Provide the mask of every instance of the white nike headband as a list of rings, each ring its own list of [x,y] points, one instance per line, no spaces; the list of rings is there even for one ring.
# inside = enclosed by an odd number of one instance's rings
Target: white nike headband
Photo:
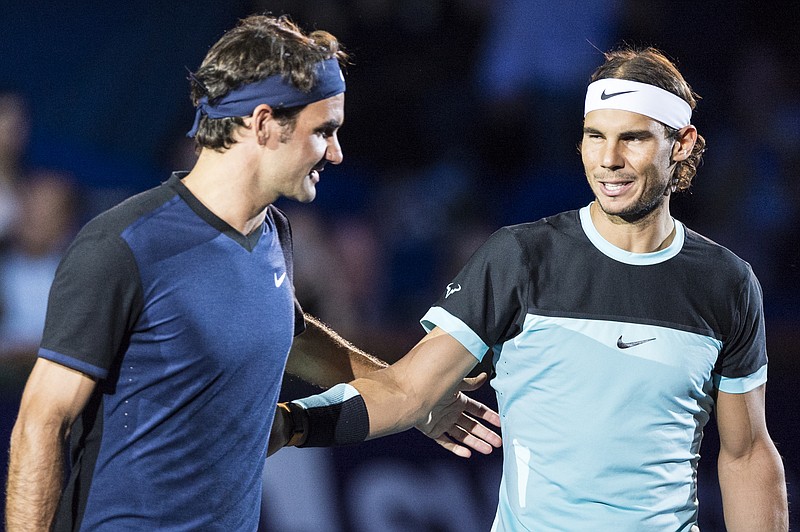
[[[586,96],[584,117],[591,111],[602,109],[610,109],[630,111],[644,115],[661,122],[675,129],[679,129],[690,124],[692,110],[690,104],[673,93],[652,85],[628,80],[613,78],[606,78],[595,81],[588,86]]]

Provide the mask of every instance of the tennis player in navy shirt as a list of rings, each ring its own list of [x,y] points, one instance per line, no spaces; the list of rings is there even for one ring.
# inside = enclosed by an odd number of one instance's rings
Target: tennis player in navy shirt
[[[310,203],[326,163],[339,164],[343,156],[337,133],[344,120],[344,78],[339,64],[347,59],[333,36],[321,30],[307,35],[287,19],[253,15],[225,34],[209,51],[198,71],[191,75],[196,117],[191,133],[201,150],[193,170],[174,174],[160,186],[133,197],[90,221],[75,239],[58,270],[50,295],[46,325],[38,359],[26,387],[12,438],[6,511],[7,531],[84,530],[254,531],[259,521],[262,470],[284,371],[323,387],[364,375],[386,365],[352,346],[302,310],[294,295],[291,234],[287,218],[271,204],[280,197]],[[468,434],[454,426],[463,415],[498,423],[497,414],[459,394],[447,406],[430,414],[443,428],[419,427],[455,454],[469,455],[469,448],[488,453],[500,438],[481,425]],[[360,437],[343,429],[342,444]],[[63,460],[69,440],[69,466]]]

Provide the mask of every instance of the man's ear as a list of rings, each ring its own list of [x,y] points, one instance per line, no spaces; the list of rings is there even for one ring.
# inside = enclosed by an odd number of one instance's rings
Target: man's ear
[[[254,110],[251,116],[250,128],[257,139],[259,145],[266,145],[270,136],[275,134],[277,124],[273,116],[271,107],[267,104],[259,104]]]
[[[676,162],[686,160],[691,154],[698,135],[696,127],[693,125],[689,125],[682,128],[678,131],[672,151],[672,160]]]

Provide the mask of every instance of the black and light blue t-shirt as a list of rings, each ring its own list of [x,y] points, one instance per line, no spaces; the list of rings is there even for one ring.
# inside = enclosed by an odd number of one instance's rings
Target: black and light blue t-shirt
[[[304,329],[302,312],[293,294],[291,244],[288,222],[280,211],[269,206],[263,227],[248,236],[240,234],[200,203],[174,174],[165,184],[133,197],[91,221],[79,233],[60,266],[52,288],[40,356],[97,378],[98,388],[71,432],[71,473],[57,513],[55,530],[255,530],[259,519],[262,469],[283,372],[293,337]]]
[[[458,340],[479,360],[491,350],[496,374],[491,383],[496,392],[503,430],[504,466],[494,531],[639,530],[689,531],[697,520],[696,472],[703,429],[712,411],[715,390],[742,394],[766,382],[767,364],[761,290],[750,266],[728,250],[691,231],[675,220],[676,234],[670,246],[655,253],[635,254],[615,247],[598,234],[587,208],[499,230],[479,249],[421,321],[428,331],[437,325]]]

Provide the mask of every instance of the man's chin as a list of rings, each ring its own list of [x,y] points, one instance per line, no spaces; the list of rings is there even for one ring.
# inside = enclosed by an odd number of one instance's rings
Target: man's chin
[[[597,198],[597,202],[601,209],[606,215],[617,217],[627,222],[632,223],[640,220],[648,216],[660,206],[663,201],[660,197],[650,203],[644,204],[641,202],[636,202],[632,204],[624,204],[617,202],[605,202]]]
[[[614,201],[604,197],[603,198],[595,196],[596,203],[605,214],[615,216],[625,213],[630,209],[631,205],[622,202],[618,200]]]
[[[313,186],[309,189],[304,190],[302,194],[297,197],[296,200],[302,203],[310,203],[315,200],[316,194],[316,190]]]

